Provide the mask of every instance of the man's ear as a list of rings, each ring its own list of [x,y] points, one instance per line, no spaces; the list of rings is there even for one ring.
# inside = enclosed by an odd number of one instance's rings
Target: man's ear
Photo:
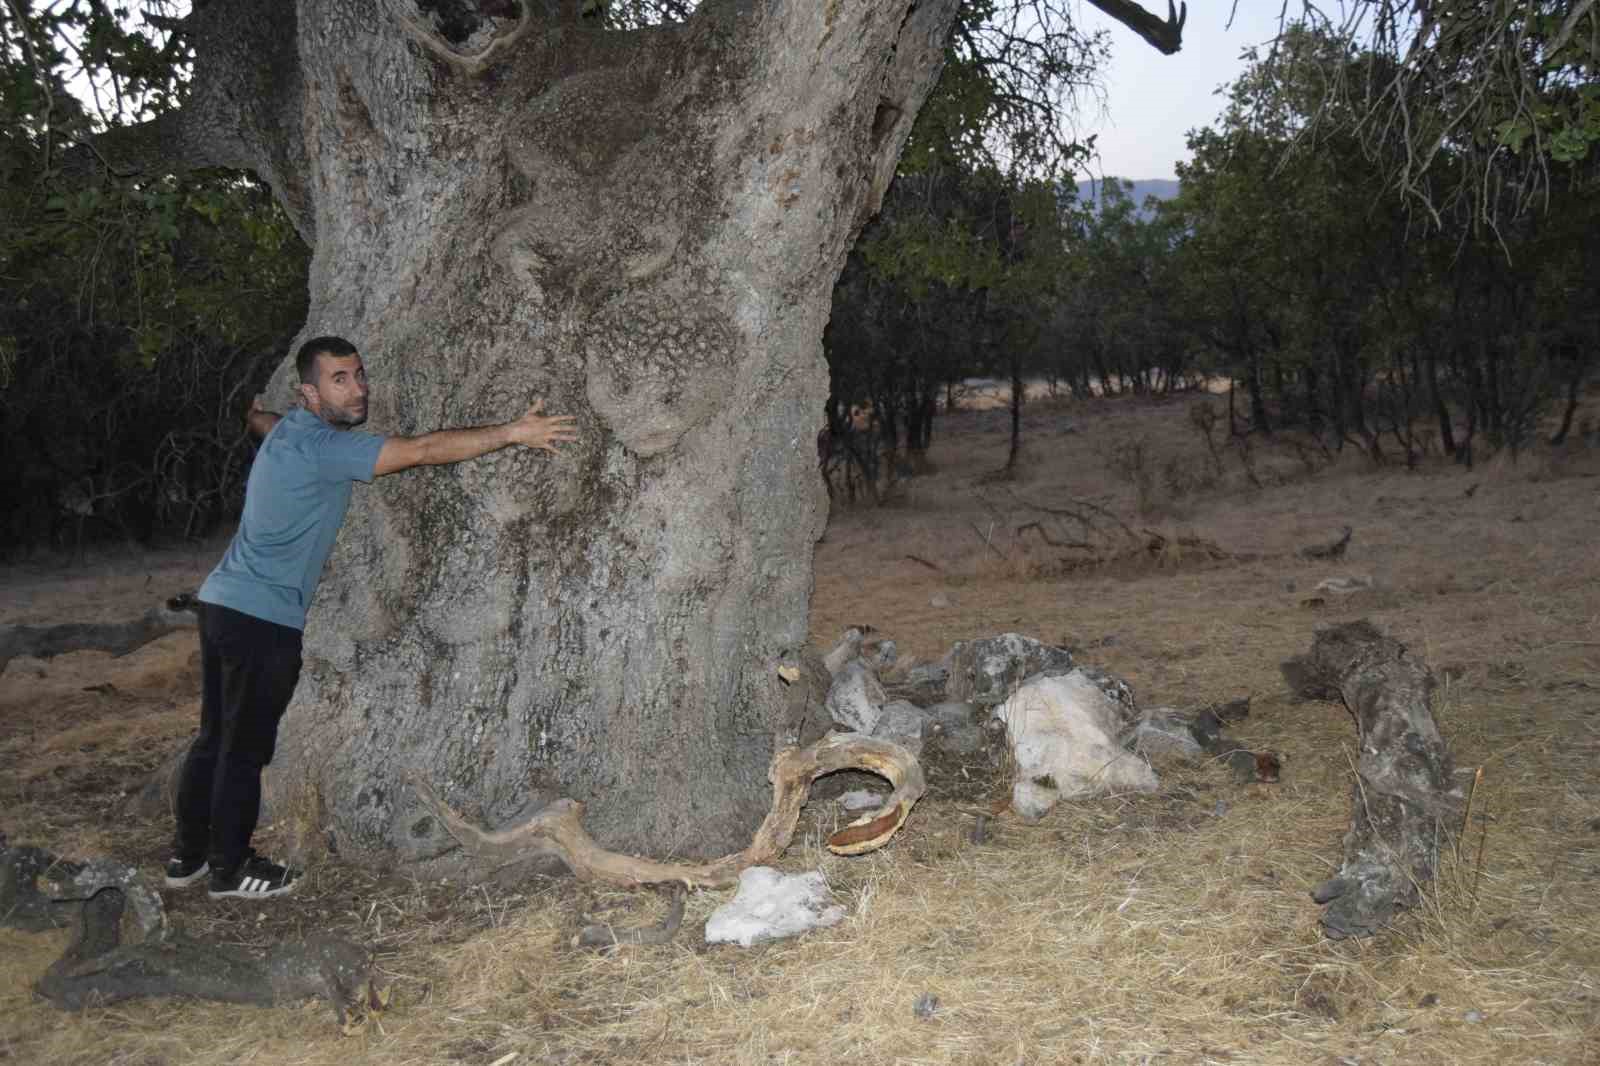
[[[320,396],[315,386],[309,384],[301,383],[296,387],[303,406],[310,410],[315,412],[320,403]]]

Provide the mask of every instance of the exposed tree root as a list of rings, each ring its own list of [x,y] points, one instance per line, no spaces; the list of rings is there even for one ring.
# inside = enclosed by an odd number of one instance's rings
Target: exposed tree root
[[[446,804],[415,772],[407,777],[423,801],[464,848],[478,858],[501,866],[545,855],[558,857],[578,878],[627,886],[678,882],[688,887],[725,887],[735,883],[741,870],[782,854],[790,842],[811,782],[818,777],[844,769],[860,769],[885,778],[895,787],[882,806],[833,834],[826,843],[832,852],[847,855],[865,853],[884,845],[900,827],[926,788],[922,768],[908,750],[893,742],[852,733],[833,734],[802,748],[788,748],[775,755],[768,775],[774,786],[773,805],[748,848],[705,864],[667,863],[601,849],[581,825],[582,804],[569,799],[555,801],[522,823],[498,830],[485,830],[472,825]]]
[[[1344,839],[1345,858],[1337,875],[1314,888],[1313,898],[1329,905],[1321,918],[1326,934],[1333,939],[1374,934],[1385,927],[1399,910],[1417,905],[1420,887],[1433,880],[1439,847],[1448,845],[1459,825],[1466,799],[1430,708],[1434,681],[1425,663],[1365,620],[1319,630],[1308,654],[1284,664],[1285,675],[1302,695],[1340,697],[1357,720],[1360,750],[1353,787],[1351,825]]]

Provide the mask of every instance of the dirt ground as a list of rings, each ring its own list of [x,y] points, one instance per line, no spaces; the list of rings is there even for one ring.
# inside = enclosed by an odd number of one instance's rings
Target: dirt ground
[[[209,903],[202,893],[166,893],[173,916],[191,932],[249,948],[327,929],[373,943],[394,996],[387,1010],[344,1033],[324,1005],[262,1009],[196,1002],[130,1002],[64,1015],[32,995],[29,985],[62,950],[66,936],[0,929],[0,1062],[157,1064],[664,1063],[1600,1063],[1600,556],[1600,457],[1578,445],[1464,469],[1439,459],[1378,467],[1350,450],[1332,458],[1293,440],[1211,451],[1190,420],[1193,399],[1032,406],[1018,469],[1001,477],[1008,427],[1004,410],[958,412],[939,421],[928,469],[893,486],[881,503],[837,507],[817,556],[812,636],[825,649],[852,623],[896,640],[903,665],[940,658],[954,641],[1015,630],[1060,645],[1130,681],[1143,704],[1190,707],[1249,695],[1252,713],[1233,730],[1245,744],[1281,753],[1280,783],[1237,785],[1223,766],[1159,761],[1160,793],[1066,802],[1036,826],[1000,815],[981,845],[969,831],[1007,787],[992,758],[930,760],[931,791],[888,849],[856,860],[827,855],[819,837],[847,817],[818,799],[782,867],[822,870],[850,917],[829,931],[749,950],[704,944],[701,926],[728,893],[698,893],[675,943],[599,956],[565,946],[585,920],[649,921],[660,899],[545,880],[465,887],[367,875],[329,862],[310,870],[305,892],[271,904]],[[1308,647],[1317,624],[1365,617],[1409,645],[1440,678],[1436,715],[1459,765],[1483,770],[1460,846],[1444,841],[1441,877],[1389,934],[1356,943],[1324,940],[1308,890],[1338,866],[1349,809],[1354,726],[1341,705],[1293,700],[1277,664]],[[183,630],[118,660],[94,652],[12,661],[0,677],[0,831],[67,855],[113,854],[156,869],[170,827],[128,813],[128,796],[194,726],[198,686],[195,634]],[[224,546],[220,541],[170,552],[110,551],[71,565],[47,561],[0,570],[0,624],[129,619],[166,596],[195,587]],[[1351,525],[1349,554],[1332,564],[1303,560],[1299,548],[1331,539]],[[1344,597],[1315,589],[1323,578],[1370,577],[1372,588]]]

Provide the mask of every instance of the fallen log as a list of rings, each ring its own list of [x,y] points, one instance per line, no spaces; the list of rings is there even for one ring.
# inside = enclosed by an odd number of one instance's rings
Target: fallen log
[[[104,651],[118,658],[179,629],[198,625],[189,596],[179,596],[169,600],[165,606],[152,608],[137,620],[115,623],[69,623],[46,626],[16,625],[0,627],[0,673],[16,657],[25,656],[46,659],[71,652],[85,650]]]
[[[1313,899],[1328,906],[1321,919],[1326,935],[1333,939],[1371,935],[1386,927],[1398,912],[1418,904],[1421,887],[1433,881],[1439,852],[1455,838],[1466,801],[1449,752],[1438,731],[1431,704],[1435,681],[1425,663],[1365,620],[1318,630],[1309,653],[1284,664],[1284,673],[1298,693],[1309,698],[1340,697],[1357,722],[1359,744],[1350,827],[1344,838],[1344,862],[1336,875],[1312,889]]]
[[[132,866],[103,858],[74,863],[32,846],[11,846],[0,836],[0,923],[28,931],[45,931],[71,925],[74,934],[66,950],[35,983],[35,992],[59,1007],[72,1010],[134,998],[186,996],[237,1003],[273,1005],[319,997],[329,1002],[343,1025],[350,1007],[377,1008],[386,999],[373,980],[371,952],[360,945],[331,935],[277,944],[261,955],[186,936],[170,927],[159,895]]]
[[[81,863],[63,859],[34,846],[9,844],[4,833],[0,833],[0,923],[32,933],[67,927],[75,920],[78,905],[109,886],[120,890],[131,907],[128,917],[134,922],[139,941],[158,941],[169,933],[164,906],[158,893],[147,884],[135,866],[102,857]]]
[[[277,944],[261,956],[176,933],[163,940],[133,945],[120,944],[120,928],[125,896],[120,888],[106,886],[80,906],[75,934],[66,951],[35,984],[35,992],[63,1009],[74,1010],[136,998],[187,996],[226,1002],[269,1006],[320,998],[332,1006],[341,1025],[346,1023],[350,1007],[376,1009],[384,1000],[373,979],[371,953],[360,945],[329,935]]]
[[[834,733],[802,748],[788,748],[775,755],[768,775],[775,789],[771,808],[748,848],[708,863],[668,863],[605,850],[582,827],[583,804],[566,798],[553,802],[523,822],[496,831],[477,828],[446,804],[426,781],[413,772],[406,777],[423,801],[461,846],[476,857],[502,866],[541,856],[556,856],[581,880],[633,886],[679,882],[686,887],[726,887],[736,883],[741,870],[781,855],[790,843],[812,780],[840,770],[858,769],[886,778],[894,788],[881,806],[828,837],[828,850],[844,855],[862,854],[882,846],[896,833],[927,786],[920,765],[907,749],[890,741],[853,733]]]

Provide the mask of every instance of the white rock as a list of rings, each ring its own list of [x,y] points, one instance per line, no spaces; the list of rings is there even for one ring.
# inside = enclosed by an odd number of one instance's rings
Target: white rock
[[[1341,575],[1324,579],[1315,586],[1316,591],[1339,595],[1351,595],[1374,587],[1374,579],[1368,575]]]
[[[1131,706],[1109,696],[1103,684],[1079,669],[1058,676],[1038,676],[1026,681],[1009,699],[995,708],[994,715],[1006,724],[1016,770],[1012,807],[1026,820],[1042,818],[1061,797],[1121,791],[1155,791],[1159,782],[1148,764],[1122,747],[1119,739],[1128,731]]]
[[[863,660],[855,659],[845,663],[837,672],[823,704],[834,722],[845,729],[870,735],[880,719],[887,696],[871,667]]]
[[[819,870],[790,876],[768,867],[756,866],[741,871],[739,887],[734,898],[715,910],[707,922],[705,936],[707,943],[735,943],[748,947],[759,941],[792,937],[813,929],[831,926],[843,920],[845,912],[843,907],[831,903],[824,877]]]

